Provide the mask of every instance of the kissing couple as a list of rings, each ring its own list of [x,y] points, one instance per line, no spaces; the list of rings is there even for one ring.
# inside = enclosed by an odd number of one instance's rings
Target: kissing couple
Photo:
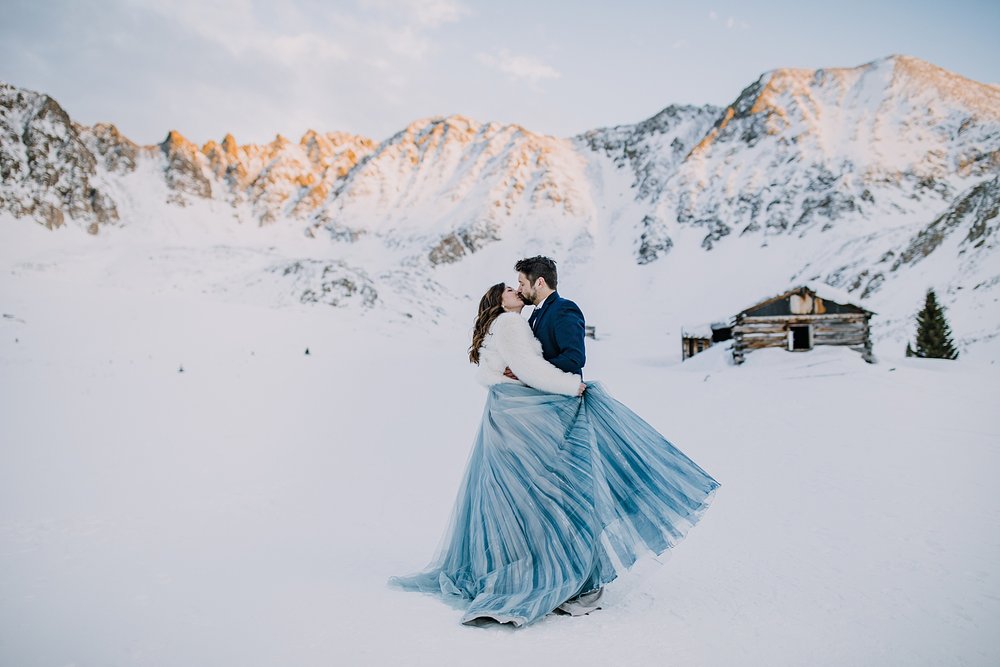
[[[490,287],[480,301],[469,350],[469,361],[478,366],[477,379],[489,389],[484,411],[440,553],[421,573],[389,578],[390,585],[456,600],[465,610],[461,623],[475,626],[505,624],[522,627],[551,614],[583,615],[598,609],[604,586],[635,564],[642,554],[658,555],[677,544],[699,520],[720,484],[631,410],[610,396],[598,382],[584,382],[585,320],[579,306],[558,294],[556,262],[538,255],[516,262],[518,288],[499,283]],[[535,306],[527,321],[521,314],[526,304]]]

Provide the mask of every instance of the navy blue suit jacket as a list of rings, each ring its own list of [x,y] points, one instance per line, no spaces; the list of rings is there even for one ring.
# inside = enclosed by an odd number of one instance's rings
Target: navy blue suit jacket
[[[528,320],[536,337],[541,342],[544,359],[566,372],[582,375],[582,369],[585,364],[585,322],[582,312],[574,302],[560,297],[557,292],[553,292],[540,307],[536,307]]]

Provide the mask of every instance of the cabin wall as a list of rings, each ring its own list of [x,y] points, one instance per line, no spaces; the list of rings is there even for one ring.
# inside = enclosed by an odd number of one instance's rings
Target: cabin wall
[[[746,353],[752,350],[773,347],[787,349],[790,327],[797,325],[809,325],[811,329],[811,347],[822,345],[838,345],[849,346],[862,352],[866,361],[872,362],[870,334],[867,314],[841,313],[829,313],[820,315],[801,315],[739,316],[733,330],[734,343],[733,352],[734,360],[738,363],[742,362]]]
[[[695,355],[707,349],[712,345],[712,340],[708,338],[686,336],[682,338],[682,361]]]

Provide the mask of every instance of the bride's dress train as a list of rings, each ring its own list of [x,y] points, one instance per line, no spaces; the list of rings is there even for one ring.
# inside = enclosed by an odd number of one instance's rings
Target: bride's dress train
[[[486,618],[519,626],[536,621],[572,597],[599,588],[633,565],[642,553],[660,554],[679,542],[700,517],[719,483],[632,411],[609,395],[599,383],[590,383],[582,398],[546,393],[517,383],[493,384],[440,554],[422,573],[390,579],[395,586],[469,601],[463,622]]]

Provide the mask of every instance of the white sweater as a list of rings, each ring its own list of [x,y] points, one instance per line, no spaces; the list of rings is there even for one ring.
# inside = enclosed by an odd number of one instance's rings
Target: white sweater
[[[477,374],[477,381],[486,386],[504,382],[521,383],[546,392],[576,396],[581,380],[580,375],[564,372],[543,359],[541,343],[535,338],[527,321],[517,313],[505,312],[497,317],[491,325],[480,351],[480,359]],[[507,367],[519,378],[520,382],[502,375]]]

